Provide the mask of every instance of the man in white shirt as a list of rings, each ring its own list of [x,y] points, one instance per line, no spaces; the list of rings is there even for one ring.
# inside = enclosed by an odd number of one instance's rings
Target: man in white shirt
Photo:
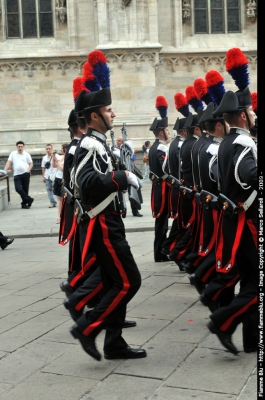
[[[46,147],[46,155],[43,157],[41,165],[42,169],[42,179],[45,184],[46,184],[46,188],[48,196],[50,203],[49,208],[51,208],[56,207],[57,203],[56,199],[54,198],[53,189],[53,182],[50,178],[51,173],[55,170],[52,166],[52,161],[53,147],[51,144],[47,144]]]
[[[24,150],[24,142],[19,140],[16,144],[17,150],[11,152],[7,162],[4,169],[7,171],[13,162],[13,167],[14,183],[16,192],[20,195],[22,200],[21,204],[21,208],[25,209],[29,209],[33,203],[34,199],[28,195],[30,179],[30,172],[33,166],[31,155]]]

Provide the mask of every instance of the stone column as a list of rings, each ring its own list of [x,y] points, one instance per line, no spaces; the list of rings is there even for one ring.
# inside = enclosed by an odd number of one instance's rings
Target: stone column
[[[176,47],[182,46],[183,41],[182,22],[182,0],[172,0],[173,10],[174,32],[173,30],[173,45]]]
[[[157,0],[149,0],[149,41],[154,43],[158,43],[159,42],[158,33],[158,17],[157,4]]]
[[[72,50],[77,50],[78,46],[78,40],[77,19],[77,11],[76,13],[77,2],[74,0],[67,0],[67,23],[68,31],[69,49]]]
[[[101,45],[105,45],[108,43],[109,39],[109,25],[107,8],[107,4],[106,0],[97,0],[97,6],[98,26],[98,44]]]

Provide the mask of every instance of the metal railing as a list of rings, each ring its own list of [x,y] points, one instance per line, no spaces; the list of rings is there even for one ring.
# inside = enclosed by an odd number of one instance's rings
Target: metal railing
[[[7,186],[8,202],[10,202],[10,193],[9,180],[9,176],[7,175],[3,176],[0,177],[0,182],[4,181],[5,179],[6,181]]]

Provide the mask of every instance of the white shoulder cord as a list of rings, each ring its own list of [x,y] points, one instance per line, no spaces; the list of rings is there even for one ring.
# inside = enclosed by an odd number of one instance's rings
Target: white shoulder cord
[[[217,159],[217,155],[213,155],[210,160],[209,163],[209,176],[210,180],[213,180],[211,181],[216,182],[215,179],[212,178],[211,174],[213,174],[212,167],[215,162]]]
[[[111,162],[111,160],[102,144],[95,139],[91,138],[86,138],[88,139],[87,141],[83,140],[81,147],[87,148],[88,152],[77,168],[76,173],[74,173],[74,168],[72,169],[71,174],[71,182],[75,184],[78,188],[77,181],[77,177],[79,173],[84,166],[93,154],[93,166],[95,171],[101,174],[106,174],[107,172],[111,172],[113,170]],[[97,155],[99,155],[104,163],[108,165],[107,169],[105,173],[102,172],[101,172],[99,164],[97,159]],[[104,155],[106,159],[103,157]],[[93,139],[94,143],[92,141]]]
[[[159,144],[157,149],[163,151],[165,154],[165,158],[162,165],[162,170],[166,175],[165,168],[168,158],[168,147],[162,143],[160,141],[160,144]]]
[[[242,189],[246,190],[251,188],[251,186],[248,186],[246,187],[247,184],[246,183],[242,183],[240,180],[238,171],[239,165],[242,160],[247,153],[251,150],[252,150],[253,155],[256,162],[257,162],[257,155],[255,151],[249,147],[248,148],[244,148],[244,149],[239,157],[235,166],[235,179],[240,186],[242,187]]]

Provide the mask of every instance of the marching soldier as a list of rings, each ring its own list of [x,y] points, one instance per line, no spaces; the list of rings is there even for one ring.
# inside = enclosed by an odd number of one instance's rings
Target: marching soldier
[[[226,273],[237,265],[240,276],[240,291],[230,304],[217,310],[210,316],[211,320],[208,327],[211,332],[217,335],[220,341],[227,350],[234,354],[239,353],[232,341],[232,335],[239,323],[243,322],[243,344],[245,352],[257,351],[257,304],[258,298],[257,294],[258,280],[257,239],[257,154],[255,143],[249,136],[249,131],[255,122],[255,114],[252,108],[252,103],[249,88],[235,92],[227,91],[218,107],[212,115],[223,115],[224,119],[230,126],[230,130],[219,146],[218,155],[218,165],[220,192],[218,200],[222,208],[222,213],[218,233],[216,254],[217,266],[217,272]]]
[[[156,100],[156,106],[159,111],[162,109],[164,113],[160,112],[161,119],[155,118],[149,130],[153,132],[156,139],[149,151],[149,156],[150,178],[152,181],[151,204],[153,218],[155,218],[154,261],[158,262],[169,261],[166,255],[162,254],[162,246],[167,236],[168,224],[168,201],[169,187],[167,183],[168,171],[168,148],[167,144],[170,143],[171,138],[168,127],[168,118],[166,115],[167,104],[166,99],[162,96],[158,96]]]
[[[167,238],[162,245],[161,253],[167,256],[177,243],[178,237],[178,233],[181,228],[180,220],[178,211],[179,193],[179,188],[178,181],[180,181],[180,150],[183,143],[187,136],[187,131],[184,127],[187,118],[178,118],[172,130],[176,130],[177,134],[171,143],[169,149],[169,168],[170,174],[168,178],[168,181],[170,185],[169,196],[169,215],[173,220],[170,232]]]
[[[198,123],[198,115],[190,113],[186,120],[185,125],[187,129],[188,135],[180,149],[181,169],[181,174],[182,186],[180,186],[179,214],[181,222],[181,231],[179,234],[179,239],[175,247],[168,255],[169,259],[176,262],[179,266],[180,270],[184,270],[182,262],[185,255],[190,251],[192,226],[195,220],[195,204],[193,200],[194,196],[193,183],[192,165],[191,152],[195,142],[198,140],[201,135],[201,129]]]
[[[80,191],[81,201],[84,213],[81,217],[83,221],[82,229],[86,234],[86,243],[87,249],[93,249],[100,264],[104,293],[96,308],[80,316],[70,331],[73,336],[79,340],[85,352],[99,361],[102,357],[96,347],[95,340],[99,332],[106,326],[106,332],[104,346],[104,355],[106,359],[125,358],[139,358],[147,356],[144,349],[133,349],[129,347],[121,335],[122,326],[126,313],[126,305],[139,289],[141,284],[141,277],[125,237],[125,233],[121,215],[120,205],[117,200],[117,190],[127,190],[128,184],[135,185],[138,189],[138,183],[135,175],[127,171],[114,171],[112,166],[110,150],[106,144],[106,132],[111,129],[115,115],[111,107],[111,96],[109,87],[98,91],[89,93],[82,91],[79,95],[84,106],[82,113],[89,126],[87,135],[82,141],[78,155],[75,173],[75,183]]]

